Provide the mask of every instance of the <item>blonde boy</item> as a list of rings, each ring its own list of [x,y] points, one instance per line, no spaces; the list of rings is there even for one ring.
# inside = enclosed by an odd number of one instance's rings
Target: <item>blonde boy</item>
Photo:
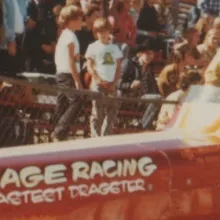
[[[81,29],[82,23],[82,17],[83,15],[81,9],[76,6],[72,5],[63,8],[60,13],[59,22],[63,30],[59,38],[56,46],[55,55],[56,73],[58,86],[61,88],[72,89],[70,88],[82,89],[82,86],[79,75],[80,69],[79,56],[80,58],[79,49],[79,43],[74,31]],[[77,113],[81,104],[79,98],[74,95],[68,95],[61,92],[58,96],[57,101],[57,105],[55,117],[57,123],[55,127],[54,132],[52,136],[53,141],[63,140],[67,138],[70,123],[75,119],[76,119]]]
[[[97,39],[94,43],[90,44],[88,48],[85,56],[87,60],[87,66],[88,70],[92,77],[91,90],[93,91],[100,92],[106,95],[115,95],[118,81],[120,76],[120,66],[122,54],[118,46],[114,44],[110,43],[110,38],[111,26],[106,18],[99,18],[94,22],[93,29],[94,34]],[[102,100],[94,100],[93,102],[91,120],[90,127],[91,125],[91,134],[93,137],[98,136],[103,136],[112,133],[112,129],[117,115],[117,104],[113,99],[107,103],[105,109]],[[105,111],[106,109],[106,115]]]

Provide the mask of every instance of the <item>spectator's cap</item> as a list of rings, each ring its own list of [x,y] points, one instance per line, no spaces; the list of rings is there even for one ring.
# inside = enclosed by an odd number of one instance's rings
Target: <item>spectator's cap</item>
[[[145,41],[141,44],[139,44],[134,48],[134,52],[137,54],[138,53],[149,51],[153,51],[154,49],[152,45],[147,41]]]

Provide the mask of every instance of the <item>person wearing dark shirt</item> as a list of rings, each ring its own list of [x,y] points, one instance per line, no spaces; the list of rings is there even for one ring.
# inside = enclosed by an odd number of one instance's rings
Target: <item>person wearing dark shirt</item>
[[[137,23],[137,27],[140,31],[141,30],[149,32],[149,35],[153,35],[154,33],[152,32],[159,32],[160,30],[160,25],[158,21],[157,11],[156,10],[151,2],[151,0],[145,0],[145,2],[140,12],[139,17]]]
[[[134,58],[128,57],[124,59],[123,59],[121,63],[121,75],[120,79],[118,83],[118,89],[120,93],[120,95],[125,96],[132,96],[136,97],[138,96],[141,82],[141,72],[139,67],[137,63],[136,62],[136,57]]]
[[[134,96],[141,96],[147,94],[159,94],[159,90],[157,84],[152,68],[152,62],[154,58],[154,53],[152,49],[151,45],[146,42],[143,44],[135,46],[137,47],[131,52],[134,54],[133,58],[129,58],[123,59],[121,66],[121,77],[119,81],[118,89],[121,91],[122,95],[126,94],[127,96],[129,93],[133,94],[137,94]]]
[[[84,60],[85,62],[84,56],[89,44],[93,43],[95,40],[92,30],[93,24],[96,19],[101,16],[100,11],[100,10],[98,7],[91,5],[92,6],[88,6],[84,14],[85,15],[84,20],[85,18],[85,25],[82,29],[82,30],[76,32],[76,35],[79,41],[80,46],[81,62],[81,68],[83,68]]]
[[[140,95],[142,99],[152,99],[150,98],[156,99],[161,97],[159,91],[153,70],[152,66],[152,62],[154,58],[154,54],[152,46],[149,42],[146,42],[141,45],[136,46],[136,64],[139,68],[141,73],[140,80]],[[146,129],[152,129],[153,127],[153,122],[157,117],[160,107],[154,103],[151,103],[147,105],[145,111],[141,120],[142,127]]]
[[[137,33],[136,44],[141,44],[145,42],[144,41],[148,40],[151,45],[153,45],[153,49],[154,51],[158,51],[164,48],[162,36],[162,32],[160,24],[158,20],[158,15],[156,10],[154,7],[152,0],[145,0],[145,2],[140,12],[139,17],[137,21]]]
[[[28,31],[26,32],[25,45],[27,49],[26,53],[29,58],[27,69],[28,71],[49,72],[53,73],[54,69],[53,67],[51,71],[49,67],[48,69],[48,64],[53,62],[53,51],[50,45],[55,44],[57,36],[56,22],[53,13],[53,8],[56,2],[49,0],[31,0],[28,5],[27,14],[29,18],[28,27]]]

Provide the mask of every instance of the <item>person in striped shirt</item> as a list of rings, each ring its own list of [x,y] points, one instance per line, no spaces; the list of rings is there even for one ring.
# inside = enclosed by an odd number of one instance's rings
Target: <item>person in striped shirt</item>
[[[201,9],[203,13],[216,17],[220,15],[220,1],[218,0],[204,0],[201,4]]]

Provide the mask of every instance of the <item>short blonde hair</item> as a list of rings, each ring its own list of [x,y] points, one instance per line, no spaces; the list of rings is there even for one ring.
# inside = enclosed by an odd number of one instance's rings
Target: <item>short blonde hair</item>
[[[63,27],[65,27],[68,23],[70,21],[80,19],[78,18],[83,17],[83,13],[81,9],[78,7],[74,5],[68,5],[70,6],[66,6],[63,8],[62,9],[59,16],[59,24]]]
[[[210,37],[211,36],[215,35],[216,37],[216,35],[219,36],[220,36],[220,29],[216,29],[212,28],[214,29],[210,29],[207,33],[205,37],[204,43],[207,44],[208,40]]]
[[[215,18],[213,25],[213,28],[216,29],[220,29],[220,17],[216,17],[218,18]]]
[[[214,85],[219,86],[220,86],[220,61],[219,63],[220,55],[220,49],[219,49],[215,56],[209,65],[206,71],[205,72],[205,83]]]
[[[66,4],[64,5],[68,6],[72,5],[76,5],[76,4],[75,0],[66,0]]]
[[[100,18],[96,19],[93,25],[93,32],[96,37],[97,32],[101,32],[106,30],[111,31],[111,25],[109,21],[108,20],[108,19],[103,18]]]

